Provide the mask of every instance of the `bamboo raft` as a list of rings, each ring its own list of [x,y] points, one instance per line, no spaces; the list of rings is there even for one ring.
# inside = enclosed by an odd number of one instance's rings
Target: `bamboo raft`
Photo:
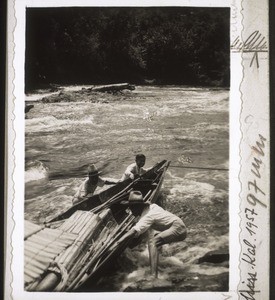
[[[121,204],[121,201],[127,200],[131,191],[136,190],[141,192],[145,200],[153,204],[157,200],[165,173],[169,165],[168,161],[163,161],[157,164],[140,178],[133,181],[127,180],[116,185],[75,205],[66,211],[56,216],[41,226],[25,221],[24,252],[24,280],[25,290],[30,291],[78,291],[88,280],[99,278],[102,273],[109,263],[125,250],[132,238],[127,233],[138,220],[139,216],[135,217],[127,206]]]

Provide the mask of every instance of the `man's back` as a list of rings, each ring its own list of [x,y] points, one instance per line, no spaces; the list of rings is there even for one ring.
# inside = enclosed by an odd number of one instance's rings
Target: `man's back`
[[[151,228],[160,231],[166,230],[168,228],[176,221],[183,224],[184,227],[184,225],[183,221],[180,218],[173,214],[165,210],[159,206],[155,204],[152,204],[146,208],[145,209],[142,215],[140,220],[133,228],[140,234],[144,232],[148,229]]]

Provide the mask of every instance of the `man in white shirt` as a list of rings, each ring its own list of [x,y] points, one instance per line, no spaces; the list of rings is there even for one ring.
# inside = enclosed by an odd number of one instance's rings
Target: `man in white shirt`
[[[142,194],[137,191],[130,192],[130,194],[128,203],[129,207],[135,216],[142,211],[141,218],[134,227],[130,230],[129,235],[134,235],[134,237],[138,237],[150,229],[156,230],[157,232],[154,236],[153,241],[158,248],[164,244],[175,242],[182,241],[186,238],[187,232],[186,227],[184,223],[180,218],[157,205],[144,202],[143,199]]]
[[[80,186],[78,190],[74,196],[72,201],[74,205],[80,202],[86,197],[92,196],[94,193],[97,187],[103,187],[105,184],[110,185],[115,184],[119,181],[111,179],[106,179],[99,176],[99,173],[95,165],[91,164],[88,168],[88,178],[84,180],[84,181]]]
[[[146,158],[144,154],[138,154],[135,159],[135,163],[130,164],[126,169],[120,181],[123,181],[129,178],[130,178],[133,180],[138,176],[140,176],[144,174],[145,172],[149,170],[149,169],[142,168],[145,166]]]

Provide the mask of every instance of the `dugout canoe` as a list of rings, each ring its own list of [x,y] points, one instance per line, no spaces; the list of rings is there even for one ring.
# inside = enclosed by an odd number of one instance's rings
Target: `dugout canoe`
[[[75,205],[63,213],[51,219],[42,226],[35,225],[29,222],[25,222],[24,255],[24,277],[25,291],[78,291],[91,280],[96,282],[116,257],[124,251],[133,237],[128,233],[141,216],[134,216],[129,208],[120,202],[127,200],[131,191],[140,191],[146,201],[153,203],[157,200],[166,171],[170,164],[165,160],[157,164],[140,178],[133,181],[129,180],[118,184],[97,195],[90,197]]]
[[[119,197],[126,196],[130,190],[139,190],[145,196],[148,191],[151,187],[152,182],[155,181],[160,187],[161,185],[160,178],[163,173],[163,170],[167,169],[170,162],[163,160],[154,166],[139,178],[133,181],[130,179],[120,182],[113,186],[99,193],[89,197],[84,198],[82,201],[74,205],[64,212],[52,218],[48,219],[46,223],[51,223],[64,220],[70,217],[74,213],[78,210],[85,210],[83,211],[91,210],[97,207],[101,208],[105,207],[105,203],[115,199]],[[155,197],[159,196],[156,192]]]

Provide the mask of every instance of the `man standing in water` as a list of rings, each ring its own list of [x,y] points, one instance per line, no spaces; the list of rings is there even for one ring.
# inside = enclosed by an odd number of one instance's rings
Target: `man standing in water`
[[[133,180],[138,176],[140,176],[144,174],[145,172],[149,170],[149,169],[142,168],[145,166],[146,158],[144,154],[138,154],[135,159],[135,163],[130,164],[126,169],[120,181],[123,181],[129,178],[130,178]]]
[[[94,164],[88,166],[88,177],[80,186],[78,190],[74,196],[72,201],[74,205],[75,204],[76,204],[84,199],[84,197],[91,196],[92,196],[97,187],[103,187],[105,184],[110,185],[115,184],[119,181],[115,180],[105,179],[99,176],[99,172]]]
[[[151,204],[144,201],[142,194],[138,191],[132,191],[130,193],[128,201],[121,202],[128,205],[134,216],[141,216],[140,220],[133,227],[122,239],[134,238],[129,245],[130,249],[137,245],[136,241],[140,242],[142,236],[146,234],[147,235],[149,255],[150,257],[151,272],[157,279],[158,275],[158,250],[162,245],[174,242],[177,242],[185,240],[187,233],[186,226],[180,218],[170,212],[167,211],[155,204]]]
[[[174,242],[182,241],[186,238],[187,232],[186,227],[184,223],[179,217],[164,209],[156,204],[151,204],[147,202],[144,202],[142,195],[139,191],[132,191],[129,196],[129,200],[123,203],[128,205],[134,215],[140,215],[141,213],[141,218],[129,232],[128,234],[133,236],[138,237],[150,229],[156,230],[157,232],[152,239],[157,248],[163,245]]]

